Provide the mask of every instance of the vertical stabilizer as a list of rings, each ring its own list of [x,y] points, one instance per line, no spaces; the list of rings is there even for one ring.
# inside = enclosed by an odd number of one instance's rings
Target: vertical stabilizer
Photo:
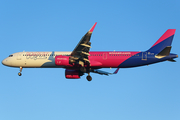
[[[158,53],[160,52],[168,46],[171,46],[172,41],[175,33],[176,29],[168,29],[156,42],[147,52],[151,52]]]

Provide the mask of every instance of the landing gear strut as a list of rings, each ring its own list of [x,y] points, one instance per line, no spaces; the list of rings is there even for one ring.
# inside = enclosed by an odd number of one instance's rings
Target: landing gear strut
[[[90,73],[87,74],[89,75],[85,78],[89,81],[93,80],[92,79],[92,76],[91,78]]]
[[[81,72],[86,73],[86,68],[85,67],[81,67],[80,70]]]
[[[23,68],[21,66],[20,68],[20,72],[17,74],[20,76],[23,74],[21,73]]]

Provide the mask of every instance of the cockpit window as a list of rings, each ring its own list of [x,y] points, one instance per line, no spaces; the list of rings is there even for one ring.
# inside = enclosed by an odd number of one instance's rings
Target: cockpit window
[[[13,57],[13,55],[9,55],[9,57]]]

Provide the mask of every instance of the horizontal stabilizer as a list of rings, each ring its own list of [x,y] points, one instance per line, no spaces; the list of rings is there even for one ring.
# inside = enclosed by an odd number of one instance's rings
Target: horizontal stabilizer
[[[169,55],[171,50],[171,46],[168,46],[166,47],[154,57],[158,58],[161,58]]]
[[[170,54],[171,46],[167,46],[167,47],[163,49],[159,54],[158,52],[158,56],[168,56]]]

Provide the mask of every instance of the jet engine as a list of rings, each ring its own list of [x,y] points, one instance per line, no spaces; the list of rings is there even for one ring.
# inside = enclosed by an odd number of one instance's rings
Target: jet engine
[[[80,72],[81,71],[77,70],[66,69],[65,72],[65,77],[68,79],[79,79],[80,77]]]

